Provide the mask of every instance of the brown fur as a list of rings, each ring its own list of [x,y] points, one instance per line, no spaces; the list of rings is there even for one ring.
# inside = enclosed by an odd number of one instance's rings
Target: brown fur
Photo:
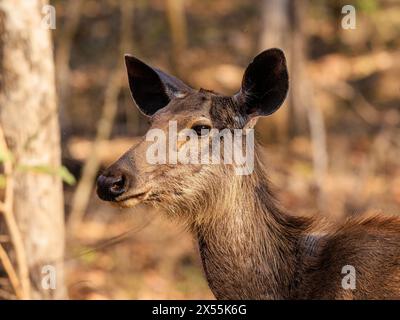
[[[202,188],[197,189],[194,183],[190,189],[190,200],[184,195],[174,197],[173,202],[160,202],[161,206],[166,212],[183,218],[198,239],[200,252],[204,268],[210,287],[217,298],[223,299],[400,299],[400,218],[379,215],[358,217],[349,219],[342,224],[336,224],[317,217],[296,217],[286,212],[278,206],[269,189],[261,163],[257,162],[255,175],[249,176],[234,176],[227,167],[218,175],[198,177],[198,184],[206,185],[209,189],[209,193],[203,193]],[[343,289],[341,283],[344,276],[341,272],[344,265],[353,265],[356,271],[356,290]],[[307,242],[309,238],[313,239],[312,243]]]
[[[287,212],[278,205],[271,192],[261,160],[259,147],[256,146],[255,168],[253,174],[245,176],[235,175],[233,165],[149,165],[144,158],[148,142],[143,141],[129,151],[104,173],[99,185],[102,190],[99,194],[106,199],[104,181],[123,175],[128,180],[121,196],[116,196],[113,200],[122,206],[130,207],[142,202],[161,208],[172,218],[177,218],[186,223],[197,239],[205,273],[211,289],[218,299],[400,299],[400,218],[381,215],[365,216],[349,219],[339,225],[317,217],[298,217]],[[282,92],[275,88],[267,92],[277,92],[276,96],[255,95],[242,88],[243,94],[233,97],[225,97],[206,90],[193,91],[183,86],[184,93],[173,99],[167,96],[178,82],[156,70],[157,74],[137,59],[128,57],[128,69],[133,97],[138,96],[137,101],[142,101],[143,112],[150,117],[151,127],[166,130],[168,120],[177,120],[178,130],[188,127],[200,119],[206,119],[213,128],[243,128],[256,116],[273,112],[284,95],[283,91],[287,89],[287,75],[279,75],[277,82],[281,81]],[[148,103],[142,91],[135,92],[135,83],[150,72],[149,79],[156,82],[152,88],[159,96],[154,104]],[[342,284],[342,267],[352,265],[356,271],[356,289],[343,289]],[[253,85],[251,76],[259,69],[253,62],[246,72],[244,86],[249,82],[253,91],[263,89],[264,83]],[[261,98],[273,105],[273,109],[252,109],[262,103]],[[267,52],[255,62],[262,65],[264,58],[270,64],[272,59]],[[274,61],[279,65],[270,77],[284,69],[284,61]],[[248,95],[251,97],[251,106],[243,107]],[[273,78],[265,84],[269,86],[275,82]]]

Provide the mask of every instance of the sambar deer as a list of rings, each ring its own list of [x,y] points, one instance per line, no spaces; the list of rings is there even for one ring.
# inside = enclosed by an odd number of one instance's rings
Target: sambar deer
[[[146,159],[146,154],[151,142],[143,138],[138,144],[130,149],[97,179],[97,192],[101,199],[113,202],[123,207],[132,207],[139,203],[146,203],[163,209],[169,217],[177,217],[184,221],[197,239],[204,270],[211,289],[217,299],[400,299],[400,218],[382,215],[364,216],[349,219],[340,224],[328,222],[323,218],[294,216],[280,207],[271,192],[260,155],[261,147],[255,143],[254,168],[251,174],[234,174],[235,163],[205,164],[194,163],[184,164],[151,164]],[[224,96],[204,89],[194,90],[179,80],[129,55],[125,57],[130,88],[134,101],[149,120],[152,128],[167,133],[169,121],[176,121],[178,130],[193,129],[201,148],[210,148],[205,142],[211,139],[210,129],[252,129],[259,117],[272,114],[280,107],[286,97],[288,89],[288,75],[285,57],[280,49],[269,49],[257,55],[245,71],[240,91],[234,96]],[[343,268],[349,266],[356,272],[352,276],[356,286],[343,286]],[[184,148],[185,142],[181,142],[176,149]]]

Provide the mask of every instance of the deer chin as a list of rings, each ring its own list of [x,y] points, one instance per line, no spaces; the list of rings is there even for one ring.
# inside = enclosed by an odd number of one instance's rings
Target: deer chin
[[[131,208],[146,200],[149,194],[150,194],[150,190],[146,190],[148,191],[137,192],[130,194],[120,196],[122,197],[117,198],[114,204],[122,208]]]

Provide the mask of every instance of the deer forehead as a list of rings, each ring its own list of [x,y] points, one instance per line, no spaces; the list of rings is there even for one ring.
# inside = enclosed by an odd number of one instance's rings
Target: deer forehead
[[[164,108],[156,112],[152,117],[153,122],[157,121],[174,120],[182,120],[191,118],[196,117],[204,117],[209,118],[210,116],[209,111],[212,105],[211,97],[201,93],[196,93],[192,94],[187,94],[183,97],[174,99]]]

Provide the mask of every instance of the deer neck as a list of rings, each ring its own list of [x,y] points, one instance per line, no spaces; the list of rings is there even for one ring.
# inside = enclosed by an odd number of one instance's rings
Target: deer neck
[[[269,190],[266,178],[260,166],[255,166],[255,172],[250,176],[236,177],[234,182],[225,184],[225,190],[219,191],[220,198],[213,207],[207,208],[203,215],[212,215],[214,219],[205,221],[195,229],[198,239],[200,252],[204,269],[210,286],[217,299],[279,299],[288,298],[291,293],[298,258],[297,247],[301,236],[299,229],[294,220],[280,210]]]

